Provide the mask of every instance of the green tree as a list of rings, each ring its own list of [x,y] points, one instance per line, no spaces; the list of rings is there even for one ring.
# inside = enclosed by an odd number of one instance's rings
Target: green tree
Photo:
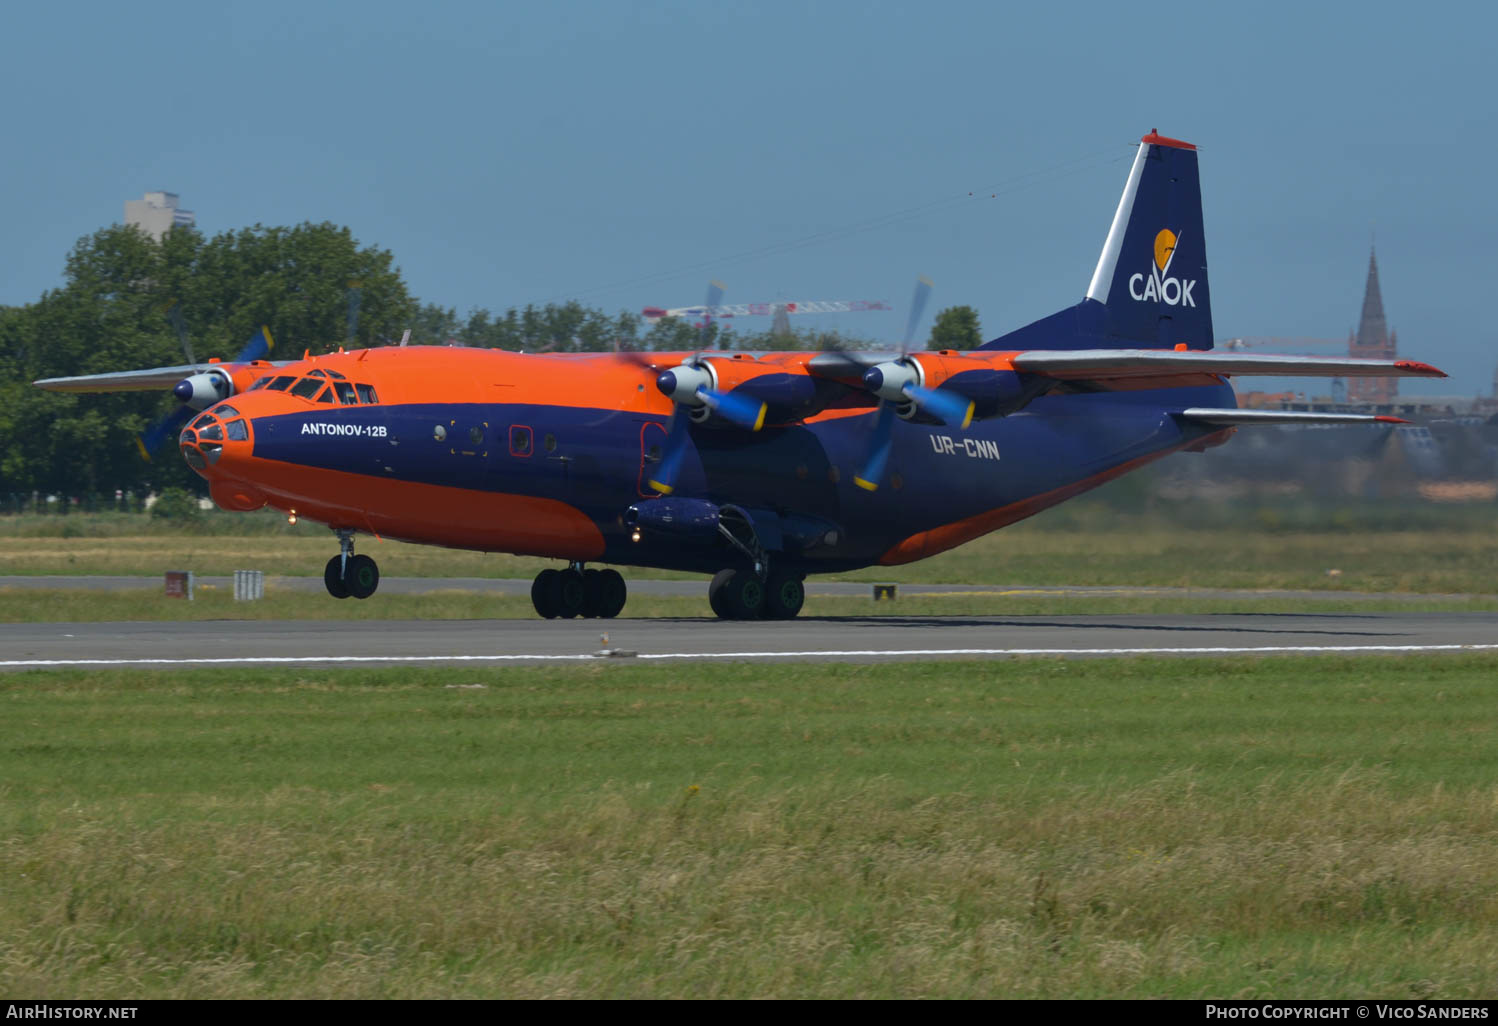
[[[949,349],[956,350],[969,350],[977,348],[983,344],[977,311],[972,306],[961,305],[943,309],[938,315],[932,329],[928,348],[935,350]]]

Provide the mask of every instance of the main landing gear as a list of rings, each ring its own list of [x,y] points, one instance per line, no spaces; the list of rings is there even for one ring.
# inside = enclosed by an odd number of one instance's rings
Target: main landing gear
[[[783,570],[772,570],[762,579],[754,570],[729,568],[716,573],[709,587],[709,603],[714,613],[721,619],[793,619],[798,615],[804,603],[805,594],[802,576]]]
[[[340,554],[330,559],[325,568],[324,581],[329,594],[340,599],[351,597],[362,599],[370,597],[377,589],[380,575],[376,562],[368,556],[353,554],[353,530],[337,530],[340,546]]]
[[[574,562],[565,570],[546,569],[537,575],[531,589],[532,603],[538,614],[545,618],[614,618],[622,611],[627,599],[627,586],[621,575],[615,570],[585,570],[581,562]]]

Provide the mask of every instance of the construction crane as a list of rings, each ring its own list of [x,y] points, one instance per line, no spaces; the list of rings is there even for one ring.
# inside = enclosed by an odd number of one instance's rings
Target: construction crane
[[[840,300],[836,301],[804,301],[716,305],[708,306],[702,305],[680,308],[645,307],[641,313],[647,323],[653,324],[666,317],[689,319],[707,317],[715,319],[752,316],[770,316],[806,314],[833,314],[872,311],[889,311],[894,309],[884,301]]]

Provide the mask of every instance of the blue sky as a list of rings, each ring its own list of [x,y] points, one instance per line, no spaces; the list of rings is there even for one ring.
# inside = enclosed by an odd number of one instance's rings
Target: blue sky
[[[1073,303],[1084,293],[1138,137],[1152,128],[1199,144],[1217,334],[1342,338],[1355,324],[1375,229],[1386,308],[1405,355],[1434,361],[1454,377],[1419,390],[1489,394],[1498,357],[1498,323],[1487,309],[1498,247],[1498,112],[1490,54],[1498,13],[1485,4],[1138,4],[558,2],[546,3],[272,2],[234,5],[61,3],[9,9],[0,58],[10,140],[0,173],[11,206],[0,267],[0,303],[26,303],[60,283],[64,256],[78,238],[123,217],[123,202],[151,188],[178,191],[204,231],[322,219],[350,226],[361,242],[390,248],[416,296],[464,311],[576,298],[608,310],[699,303],[709,277],[726,282],[728,302],[853,298],[890,300],[896,312],[841,315],[821,325],[895,340],[917,274],[935,279],[932,307],[971,303],[990,337]]]

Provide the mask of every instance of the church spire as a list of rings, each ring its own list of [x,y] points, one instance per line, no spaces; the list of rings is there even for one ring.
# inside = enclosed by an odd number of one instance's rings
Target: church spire
[[[1356,338],[1358,347],[1373,346],[1384,348],[1388,341],[1387,325],[1381,295],[1376,257],[1376,252],[1370,251],[1370,261],[1360,322]]]
[[[1370,248],[1370,259],[1360,322],[1356,333],[1350,340],[1350,355],[1358,357],[1390,360],[1396,358],[1396,340],[1389,332],[1382,300],[1375,249]],[[1379,404],[1391,403],[1397,397],[1397,379],[1391,378],[1353,378],[1348,387],[1348,395],[1351,400]]]

